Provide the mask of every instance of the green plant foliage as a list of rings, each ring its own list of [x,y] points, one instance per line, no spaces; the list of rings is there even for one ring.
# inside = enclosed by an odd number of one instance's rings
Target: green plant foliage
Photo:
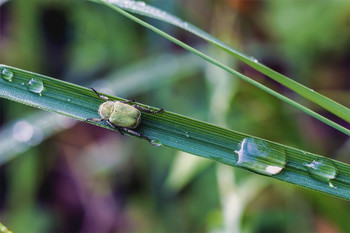
[[[108,0],[92,0],[98,2],[102,2],[118,11],[120,13],[160,34],[170,40],[170,36],[148,25],[140,20],[121,11],[118,7],[125,10],[157,19],[171,24],[181,28],[198,36],[212,44],[222,49],[238,59],[264,74],[294,91],[300,95],[324,108],[350,123],[350,109],[324,96],[281,74],[258,62],[256,58],[248,56],[234,49],[233,48],[195,26],[177,17],[155,7],[148,5],[141,1]],[[307,110],[303,109],[301,110],[326,123],[325,119]],[[349,135],[350,135],[349,130],[336,126],[337,129]],[[252,83],[260,88],[263,88],[248,78],[240,77],[245,80]],[[265,89],[265,90],[279,98],[277,93],[273,93],[273,91]],[[215,63],[204,57],[204,55],[198,53],[199,56],[213,63]],[[334,127],[335,123],[328,124]],[[282,99],[287,102],[286,98]],[[241,75],[234,74],[239,77]],[[173,42],[177,43],[174,39]],[[226,68],[220,67],[222,68],[228,70]],[[233,73],[235,72],[229,71],[229,72]],[[295,107],[298,107],[294,104]]]
[[[280,180],[346,199],[350,199],[349,193],[350,181],[349,165],[310,153],[223,128],[166,111],[165,113],[155,115],[144,113],[142,117],[142,121],[138,131],[152,139],[159,144],[187,152],[222,163],[247,169],[259,174],[267,175]],[[0,79],[0,97],[5,98],[45,110],[62,114],[80,120],[84,120],[90,117],[98,117],[97,110],[102,101],[92,91],[86,88],[16,68],[2,65],[0,71],[12,75],[12,79]],[[93,123],[99,126],[111,129],[107,124],[99,123]],[[124,99],[108,96],[112,100],[124,100]],[[146,105],[141,105],[152,110],[156,109]],[[34,83],[36,88],[32,89]]]
[[[241,55],[265,65],[346,106],[350,106],[348,79],[349,23],[350,1],[248,1],[244,0],[168,1],[107,1],[107,6],[99,1],[74,0],[0,1],[1,26],[0,62],[9,70],[2,76],[0,67],[0,94],[4,85],[13,85],[13,93],[28,92],[39,100],[53,94],[64,108],[72,104],[76,110],[88,108],[87,117],[98,117],[97,108],[102,101],[89,90],[80,87],[93,87],[101,93],[130,99],[168,110],[158,119],[144,113],[140,130],[164,145],[154,148],[146,141],[122,135],[117,132],[79,121],[63,115],[41,110],[0,97],[0,222],[14,232],[39,232],[319,232],[350,232],[349,217],[350,201],[279,180],[284,174],[295,174],[282,179],[309,181],[308,186],[320,184],[315,190],[342,191],[347,194],[348,165],[344,166],[339,161],[349,164],[350,141],[348,136],[323,123],[249,83],[185,50],[173,42],[117,12],[108,3],[113,3],[150,24],[233,69],[269,87],[349,129],[349,124],[317,105],[272,80],[223,49],[208,41],[218,38]],[[191,32],[192,23],[205,30],[209,37],[205,40]],[[218,157],[208,158],[206,153],[217,154],[233,159],[228,165],[220,162]],[[196,154],[195,147],[207,157],[199,156],[165,146],[170,143]],[[150,16],[140,15],[146,9],[152,9],[164,17],[158,20]],[[28,70],[69,82],[64,83],[35,74],[27,75]],[[246,132],[230,139],[232,131]],[[207,130],[205,121],[214,125],[212,131]],[[277,142],[300,150],[279,146],[272,142]],[[172,112],[182,114],[174,120]],[[81,85],[72,91],[72,83]],[[258,136],[267,140],[261,140],[245,134]],[[74,103],[81,99],[84,105]]]

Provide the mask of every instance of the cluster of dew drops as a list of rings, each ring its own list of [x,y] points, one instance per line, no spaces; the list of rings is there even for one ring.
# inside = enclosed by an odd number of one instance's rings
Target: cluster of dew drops
[[[271,151],[268,144],[260,140],[257,140],[253,138],[244,138],[239,145],[239,150],[234,150],[235,154],[238,155],[236,165],[243,167],[258,173],[271,176],[279,174],[285,167],[287,160],[285,153],[276,154]],[[321,181],[327,182],[331,188],[337,188],[332,184],[332,180],[337,176],[337,170],[335,166],[331,160],[320,158],[318,158],[308,163],[303,164],[304,167],[312,177],[317,179]]]
[[[41,94],[44,89],[44,85],[42,80],[37,78],[31,78],[26,85],[27,90],[28,90],[31,92],[39,94],[41,97]],[[1,78],[9,82],[12,82],[13,80],[13,72],[8,68],[6,68],[2,70],[0,74]],[[23,82],[20,84],[23,86],[26,84]]]

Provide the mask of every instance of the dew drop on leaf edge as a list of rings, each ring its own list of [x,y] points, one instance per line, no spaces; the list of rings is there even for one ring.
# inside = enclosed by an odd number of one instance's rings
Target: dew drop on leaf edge
[[[162,144],[158,141],[160,140],[154,139],[152,139],[151,142],[152,146],[157,147],[161,146]]]
[[[10,69],[5,68],[5,69],[2,70],[1,75],[1,76],[3,79],[11,82],[12,81],[13,73]]]
[[[268,144],[260,140],[252,138],[244,138],[241,142],[239,146],[239,150],[234,151],[238,156],[236,165],[242,167],[246,168],[257,173],[270,176],[275,175],[281,172],[285,166],[286,162],[286,157],[285,153],[281,151],[280,153],[276,152],[272,152]]]

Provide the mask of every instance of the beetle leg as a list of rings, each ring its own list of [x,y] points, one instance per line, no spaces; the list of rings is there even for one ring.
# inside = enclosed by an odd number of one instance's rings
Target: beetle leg
[[[156,111],[153,111],[147,108],[140,106],[136,104],[132,105],[132,106],[142,111],[153,114],[156,114],[161,112],[165,110],[162,108]]]
[[[128,128],[124,127],[122,129],[127,132],[136,136],[142,138],[146,140],[152,144],[154,144],[150,141],[152,140],[150,139],[146,136],[140,133]]]
[[[83,121],[84,122],[90,121],[95,122],[100,122],[105,120],[102,118],[101,119],[97,118],[88,118]]]
[[[113,128],[114,129],[118,130],[118,131],[121,135],[125,135],[124,134],[121,130],[123,128],[118,127],[113,124],[108,120],[106,120],[107,124]]]
[[[124,127],[120,127],[116,126],[113,124],[108,120],[105,121],[113,128],[119,131],[120,134],[124,135],[122,131],[120,130],[123,130],[131,134],[144,139],[151,143],[153,146],[153,144],[150,139],[146,136],[140,133],[128,128]]]
[[[128,103],[135,102],[135,100],[131,99],[132,100],[119,101],[123,103]]]
[[[95,92],[96,95],[100,98],[105,100],[110,101],[109,98],[100,94],[94,89],[90,87],[91,90]]]

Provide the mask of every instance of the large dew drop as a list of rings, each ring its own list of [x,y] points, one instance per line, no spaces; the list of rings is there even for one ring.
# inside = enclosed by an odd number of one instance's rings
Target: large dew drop
[[[328,182],[330,187],[334,188],[334,186],[331,182],[331,180],[335,178],[337,174],[337,170],[333,163],[331,161],[323,159],[316,159],[318,160],[314,160],[310,163],[306,164],[305,165],[309,173],[314,177],[318,179],[323,181]]]
[[[38,79],[36,79],[32,78],[28,83],[27,85],[27,89],[32,92],[37,93],[41,95],[42,90],[43,92],[44,86],[42,80]]]
[[[13,73],[11,70],[5,68],[5,69],[2,70],[1,74],[0,74],[3,79],[11,82],[12,81]]]
[[[246,168],[257,173],[271,176],[280,173],[285,166],[286,162],[286,158],[285,154],[281,151],[280,153],[276,152],[272,152],[268,145],[264,142],[253,138],[245,138],[240,145],[240,149],[235,151],[238,155],[238,160],[236,165]]]

